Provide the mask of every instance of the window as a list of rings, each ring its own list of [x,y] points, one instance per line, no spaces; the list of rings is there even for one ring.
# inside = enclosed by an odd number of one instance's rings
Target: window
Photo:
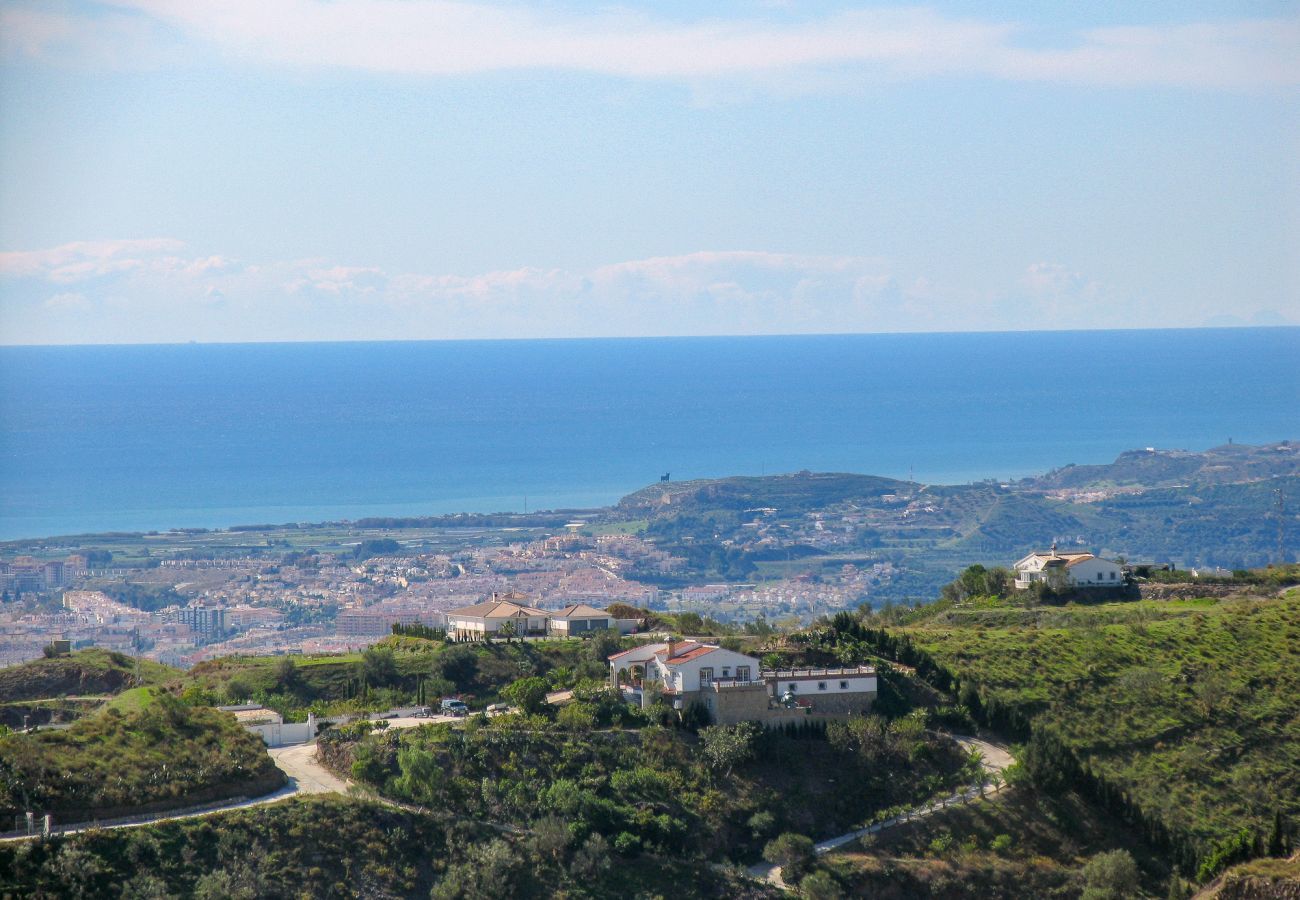
[[[789,683],[788,687],[788,691],[794,693],[792,692],[797,692],[797,683]]]
[[[818,682],[818,691],[825,691],[827,688],[826,682]]]
[[[748,666],[738,666],[736,672],[736,680],[743,682],[748,682],[750,679],[750,670]]]
[[[722,678],[727,680],[730,676],[730,667],[722,667]]]
[[[848,690],[849,686],[849,681],[840,681],[840,690]]]

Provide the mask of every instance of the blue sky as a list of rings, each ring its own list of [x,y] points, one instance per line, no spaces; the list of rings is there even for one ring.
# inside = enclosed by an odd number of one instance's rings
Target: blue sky
[[[0,344],[982,330],[1300,323],[1300,19],[1291,3],[938,3],[923,7],[797,2],[623,4],[448,2],[417,0],[127,0],[94,4],[55,1],[0,4]]]

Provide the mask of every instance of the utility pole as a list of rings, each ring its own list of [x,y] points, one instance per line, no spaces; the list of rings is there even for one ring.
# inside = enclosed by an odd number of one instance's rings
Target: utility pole
[[[1276,498],[1277,538],[1276,563],[1279,567],[1285,563],[1284,551],[1285,547],[1284,539],[1285,525],[1285,499],[1284,488],[1280,486],[1275,490]]]

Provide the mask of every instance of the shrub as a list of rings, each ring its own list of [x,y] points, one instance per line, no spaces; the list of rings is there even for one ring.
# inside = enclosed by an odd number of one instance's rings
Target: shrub
[[[815,860],[814,842],[807,836],[795,833],[787,832],[768,842],[763,849],[763,859],[782,868],[782,879],[797,882],[800,876]]]
[[[1081,873],[1084,884],[1081,900],[1124,900],[1134,895],[1138,886],[1138,869],[1132,856],[1125,850],[1115,850],[1095,855],[1084,866]]]
[[[799,883],[799,896],[813,900],[838,900],[844,896],[841,887],[830,873],[824,869],[818,869],[805,876]]]

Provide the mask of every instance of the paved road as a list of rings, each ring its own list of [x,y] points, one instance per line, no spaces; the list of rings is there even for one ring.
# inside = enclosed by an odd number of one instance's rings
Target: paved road
[[[314,741],[310,743],[271,748],[267,751],[275,763],[289,777],[289,783],[276,791],[258,798],[238,800],[192,812],[164,812],[137,817],[128,822],[105,825],[87,824],[59,832],[63,834],[73,834],[97,828],[106,829],[139,827],[160,822],[208,816],[239,809],[279,802],[300,794],[323,793],[348,793],[348,783],[334,775],[316,760],[316,745]],[[439,722],[464,722],[464,717],[435,716],[428,718],[402,717],[388,719],[389,728],[407,728]],[[30,839],[24,835],[2,839],[8,841]]]
[[[977,800],[987,795],[978,784],[941,800],[918,807],[895,818],[825,840],[814,845],[814,852],[820,856],[851,843],[866,835],[932,815],[950,806]],[[1006,745],[971,736],[953,735],[954,740],[969,751],[978,750],[983,756],[983,768],[991,775],[999,773],[1015,761]],[[763,861],[748,868],[747,873],[755,879],[767,882],[783,889],[789,888],[782,879],[780,867]]]

